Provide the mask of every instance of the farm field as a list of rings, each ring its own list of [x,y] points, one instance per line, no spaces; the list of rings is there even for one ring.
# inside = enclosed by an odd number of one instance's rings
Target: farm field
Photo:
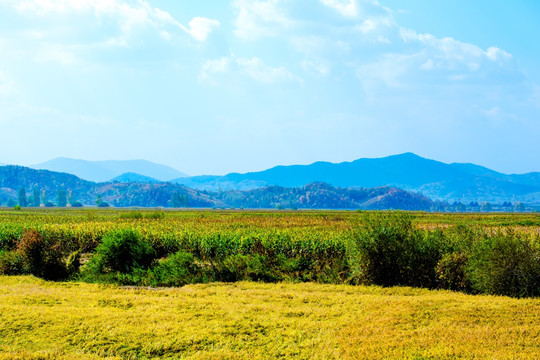
[[[129,359],[160,358],[227,359],[231,358],[378,359],[389,358],[412,359],[536,359],[540,357],[540,214],[464,214],[332,211],[287,211],[35,209],[19,211],[0,210],[0,359]]]
[[[0,276],[0,359],[142,359],[146,358],[241,359],[290,358],[309,359],[380,359],[387,358],[410,359],[538,359],[540,355],[540,299],[517,299],[402,287],[384,288],[372,286],[331,285],[308,283],[286,283],[270,284],[247,282],[188,285],[181,288],[148,289],[70,282],[48,282],[29,276]]]

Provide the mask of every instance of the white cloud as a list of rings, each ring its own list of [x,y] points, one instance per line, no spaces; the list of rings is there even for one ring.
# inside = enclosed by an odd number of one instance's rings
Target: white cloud
[[[504,61],[509,59],[513,56],[512,55],[496,47],[489,47],[485,53],[485,54],[490,60],[495,61]]]
[[[217,83],[213,80],[213,76],[217,74],[224,74],[230,72],[230,65],[233,57],[223,57],[215,60],[209,60],[204,63],[199,77],[202,80],[211,83],[214,85]]]
[[[201,17],[194,17],[189,23],[189,29],[184,27],[184,28],[195,40],[200,41],[205,41],[208,36],[212,31],[215,28],[220,26],[219,21]]]
[[[136,29],[149,27],[156,29],[163,39],[170,40],[172,36],[171,31],[175,29],[184,31],[198,41],[204,41],[215,27],[219,26],[219,21],[200,17],[193,18],[186,27],[173,18],[171,14],[158,8],[154,8],[145,0],[132,1],[118,0],[23,0],[19,1],[13,0],[0,0],[0,2],[11,6],[23,15],[32,15],[46,18],[52,15],[59,15],[64,16],[68,19],[74,14],[91,15],[101,21],[107,19],[115,19],[121,31],[121,35],[115,38],[110,39],[105,43],[112,45],[125,46],[128,42],[127,40]],[[35,35],[43,37],[43,33],[34,31]]]
[[[455,69],[458,65],[463,65],[471,71],[477,71],[481,66],[479,62],[486,61],[496,62],[501,65],[512,58],[510,54],[496,47],[491,47],[484,51],[483,49],[476,45],[462,42],[449,37],[443,38],[438,38],[430,34],[419,34],[410,29],[400,28],[399,33],[405,44],[409,44],[420,43],[423,47],[421,51],[427,52],[438,60],[434,67],[444,69]]]
[[[358,14],[358,9],[357,5],[356,0],[320,0],[320,2],[326,6],[331,8],[337,11],[342,15],[346,17],[356,17]]]
[[[253,40],[259,37],[274,36],[279,31],[293,26],[296,23],[286,15],[282,6],[283,1],[277,0],[268,0],[264,1],[252,0],[237,0],[233,2],[233,7],[239,12],[234,23],[235,27],[234,34],[240,38],[247,40]]]
[[[295,79],[295,76],[291,73],[283,66],[277,67],[272,67],[265,65],[261,59],[257,57],[254,57],[250,59],[240,58],[236,60],[241,72],[246,74],[250,77],[260,82],[265,83],[287,82]]]
[[[265,64],[262,59],[256,57],[250,58],[236,57],[234,54],[227,57],[223,57],[219,59],[209,60],[203,64],[200,76],[200,79],[216,85],[215,76],[218,75],[228,74],[237,75],[243,75],[252,79],[260,83],[271,84],[280,83],[299,80],[286,68],[282,66],[272,67]]]

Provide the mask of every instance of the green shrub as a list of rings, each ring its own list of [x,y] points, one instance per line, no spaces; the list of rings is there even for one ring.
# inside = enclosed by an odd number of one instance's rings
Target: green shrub
[[[148,268],[156,258],[156,254],[154,250],[142,237],[140,233],[132,230],[119,230],[108,233],[104,236],[102,242],[96,249],[96,255],[91,261],[90,268],[98,273],[117,272],[127,274],[138,268]]]
[[[58,280],[67,278],[69,274],[63,261],[64,257],[61,248],[59,244],[54,242],[53,239],[43,237],[37,230],[26,230],[22,235],[19,243],[17,249],[25,261],[25,265],[30,273],[36,276],[49,280]]]
[[[151,276],[150,285],[155,286],[182,286],[191,283],[201,282],[203,279],[200,269],[195,263],[193,255],[189,253],[181,252],[177,252],[162,260],[155,266],[151,270]]]
[[[223,281],[232,281],[247,280],[272,282],[277,280],[277,275],[275,269],[268,256],[254,253],[250,255],[238,254],[231,255],[226,258],[223,263],[223,271],[218,276]]]
[[[349,245],[350,262],[352,270],[352,282],[390,286],[400,285],[428,287],[434,287],[436,279],[435,269],[440,258],[440,241],[439,234],[434,232],[421,232],[414,227],[412,222],[413,218],[410,214],[398,212],[391,212],[387,213],[368,213],[364,214],[362,223],[353,232],[352,241]]]
[[[471,286],[476,291],[482,293],[519,297],[540,296],[540,250],[538,246],[526,239],[520,237],[512,232],[499,232],[493,235],[485,235],[481,240],[476,242],[472,250],[467,268],[467,274],[471,280]]]
[[[439,288],[446,289],[457,291],[465,291],[467,292],[471,290],[470,282],[467,276],[466,271],[468,260],[467,254],[459,252],[461,253],[447,253],[442,257],[437,265],[437,279],[439,283]]]
[[[25,262],[24,264],[24,259],[20,252],[16,251],[10,251],[0,250],[0,275],[21,275],[26,273]]]

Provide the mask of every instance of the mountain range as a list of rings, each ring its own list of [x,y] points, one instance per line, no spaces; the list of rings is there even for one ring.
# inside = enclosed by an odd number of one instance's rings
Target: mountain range
[[[222,176],[198,176],[175,179],[173,182],[197,189],[214,190],[248,190],[271,185],[290,187],[296,187],[315,182],[324,182],[334,186],[350,188],[359,187],[366,188],[384,186],[390,186],[416,192],[437,200],[468,202],[474,201],[485,202],[523,201],[530,202],[540,202],[540,172],[508,175],[477,165],[458,163],[448,164],[433,160],[423,158],[410,152],[387,157],[371,159],[365,158],[349,162],[336,163],[318,162],[308,165],[277,166],[264,171],[241,174],[233,173]]]
[[[114,160],[98,161],[90,161],[66,158],[57,158],[46,162],[30,166],[31,168],[36,169],[67,173],[75,175],[82,179],[97,182],[113,181],[115,178],[127,173],[136,174],[154,179],[158,181],[169,181],[173,179],[189,176],[169,166],[158,164],[144,160],[136,160],[118,161]]]
[[[466,163],[453,163],[449,164],[424,158],[412,153],[405,153],[381,158],[365,158],[343,163],[318,162],[308,165],[277,166],[263,171],[244,173],[232,173],[221,176],[206,175],[189,177],[176,169],[142,160],[124,161],[101,161],[95,162],[62,158],[33,166],[33,168],[42,168],[74,174],[92,184],[107,182],[115,184],[132,184],[112,187],[135,188],[134,184],[147,184],[141,188],[168,188],[159,184],[166,181],[172,185],[178,186],[175,191],[181,188],[191,189],[204,198],[204,193],[218,193],[224,191],[229,193],[229,202],[235,197],[230,194],[239,191],[246,195],[248,191],[271,187],[280,188],[302,188],[309,184],[324,183],[336,188],[351,189],[386,188],[399,188],[409,192],[417,193],[437,201],[458,202],[466,204],[473,202],[485,203],[521,202],[540,205],[540,171],[524,174],[505,174],[478,165]],[[27,181],[21,181],[22,186],[29,188],[39,183],[40,176],[30,178],[37,180],[33,185]],[[223,201],[212,195],[217,202],[213,205],[221,206]],[[5,187],[13,190],[17,187]]]
[[[310,209],[384,209],[429,210],[436,204],[425,196],[390,187],[380,187],[372,189],[348,189],[335,187],[322,183],[313,183],[302,187],[292,188],[273,186],[244,191],[233,190],[212,192],[191,189],[179,184],[160,182],[113,182],[97,183],[84,180],[70,174],[34,169],[18,166],[0,166],[0,205],[14,206],[17,202],[23,206],[51,206],[68,203],[74,206],[91,205],[125,207],[190,207],[207,208],[211,207],[230,208],[287,208]]]

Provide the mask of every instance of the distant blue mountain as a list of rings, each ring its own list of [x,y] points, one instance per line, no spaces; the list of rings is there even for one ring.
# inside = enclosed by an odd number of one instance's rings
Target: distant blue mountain
[[[319,183],[309,184],[303,187],[291,188],[272,186],[249,191],[227,191],[207,192],[190,189],[184,186],[167,182],[143,182],[139,180],[153,180],[136,174],[125,174],[119,178],[127,178],[128,182],[112,182],[96,183],[84,180],[70,174],[45,170],[37,170],[20,166],[0,166],[0,206],[8,205],[12,206],[19,201],[19,189],[25,189],[26,201],[20,206],[52,206],[59,203],[61,193],[68,195],[72,206],[78,204],[95,206],[98,200],[103,204],[118,207],[168,207],[183,208],[187,207],[256,208],[340,209],[384,209],[429,210],[438,205],[425,196],[390,187],[382,187],[371,189],[349,189],[333,187],[327,184]]]
[[[157,183],[162,182],[154,178],[134,173],[130,172],[128,172],[116,177],[110,180],[113,182],[128,183]]]
[[[448,164],[433,160],[423,158],[411,152],[398,155],[373,159],[367,158],[341,163],[318,162],[308,165],[277,166],[264,171],[241,174],[233,173],[222,176],[203,176],[175,179],[174,182],[193,188],[208,190],[226,190],[230,189],[247,190],[272,185],[291,187],[297,187],[316,182],[322,182],[341,187],[364,187],[395,186],[406,190],[419,192],[435,199],[455,201],[511,201],[525,198],[529,201],[540,201],[540,196],[537,200],[534,194],[540,192],[540,173],[532,173],[520,175],[506,175],[475,164]]]
[[[90,161],[66,158],[59,158],[31,166],[31,168],[38,169],[42,169],[59,172],[69,173],[90,181],[99,182],[109,181],[120,175],[131,172],[156,179],[160,181],[166,181],[187,176],[187,175],[179,171],[168,166],[154,163],[144,160],[112,161]]]

